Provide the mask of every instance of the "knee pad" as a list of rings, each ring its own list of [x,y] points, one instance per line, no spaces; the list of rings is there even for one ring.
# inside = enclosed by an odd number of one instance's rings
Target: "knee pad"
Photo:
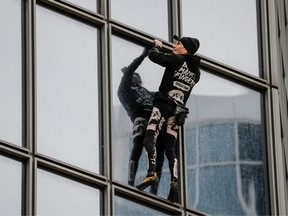
[[[178,179],[178,160],[177,160],[175,152],[172,152],[168,151],[170,152],[166,152],[166,156],[168,160],[169,164],[169,168],[171,173],[171,179],[175,178]]]
[[[146,119],[142,117],[138,117],[134,120],[133,127],[133,138],[137,137],[138,136],[144,136],[146,130],[147,124],[148,123],[147,119]]]
[[[167,132],[166,130],[167,134],[173,135],[172,136],[176,139],[177,139],[178,131],[179,131],[179,127],[175,122],[175,116],[173,116],[169,118],[168,119],[166,123],[167,125]]]
[[[157,130],[161,130],[164,120],[165,121],[161,114],[160,110],[156,107],[153,107],[153,109],[151,115],[151,116],[148,123],[147,130],[151,130],[155,131]]]

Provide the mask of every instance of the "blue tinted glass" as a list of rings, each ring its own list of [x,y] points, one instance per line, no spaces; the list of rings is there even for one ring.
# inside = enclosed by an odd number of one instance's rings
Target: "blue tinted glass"
[[[221,123],[211,124],[200,127],[200,142],[199,149],[200,159],[200,163],[219,162],[235,160],[235,140],[233,135],[234,131],[233,124]]]
[[[263,171],[263,165],[259,161],[258,165],[254,163],[249,163],[249,162],[240,166],[240,172],[242,181],[241,184],[241,200],[244,206],[249,208],[253,207],[255,212],[255,214],[262,215],[266,215],[267,213],[266,204],[267,206],[265,195],[265,183],[264,181],[265,177]]]
[[[258,160],[262,161],[263,159],[263,154],[262,150],[263,146],[262,147],[261,133],[262,135],[261,129],[261,125],[260,125],[256,123],[249,123],[241,122],[238,124],[239,144],[239,150],[240,156],[239,154],[240,159],[245,160]]]
[[[197,146],[198,142],[197,144],[196,135],[197,137],[196,133],[196,129],[192,127],[188,127],[190,128],[186,128],[185,133],[186,138],[188,141],[189,139],[191,143],[195,143],[191,145],[187,145],[186,147],[186,151],[189,152],[196,152]],[[187,164],[188,166],[193,165],[197,164],[196,163],[196,157],[191,157],[191,155],[190,154],[187,158]]]
[[[213,215],[234,215],[235,213],[238,215],[243,215],[243,212],[239,205],[238,195],[237,190],[237,181],[235,173],[236,173],[236,167],[232,165],[228,165],[224,166],[217,166],[215,167],[211,166],[205,167],[200,169],[200,175],[199,179],[200,183],[199,185],[200,191],[198,204],[198,208],[206,211],[207,212],[213,213]]]

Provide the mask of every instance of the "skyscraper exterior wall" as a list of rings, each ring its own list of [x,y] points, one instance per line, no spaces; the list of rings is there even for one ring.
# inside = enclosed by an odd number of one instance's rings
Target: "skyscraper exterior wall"
[[[0,5],[0,105],[0,215],[288,215],[288,187],[288,114],[287,109],[288,93],[288,2],[283,0],[80,0],[1,0]],[[133,147],[133,126],[117,95],[118,88],[123,74],[121,69],[129,64],[147,48],[152,47],[155,38],[163,42],[162,52],[171,52],[174,42],[173,35],[199,38],[200,47],[196,55],[201,58],[201,79],[195,86],[187,103],[190,112],[184,126],[180,128],[177,144],[179,183],[178,202],[167,201],[170,187],[170,173],[167,159],[165,158],[157,193],[151,193],[149,188],[142,192],[128,183],[129,158]],[[164,69],[145,58],[137,70],[146,88],[153,92],[158,91]],[[140,183],[146,175],[147,165],[144,147],[135,178],[135,184]]]

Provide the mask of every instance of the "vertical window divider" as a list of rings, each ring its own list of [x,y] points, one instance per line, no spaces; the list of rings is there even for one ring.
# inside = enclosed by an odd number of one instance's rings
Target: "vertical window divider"
[[[110,61],[111,56],[109,55],[111,35],[111,29],[105,24],[101,30],[101,38],[100,36],[101,44],[101,50],[103,58],[101,60],[101,66],[102,94],[101,101],[102,99],[101,113],[102,119],[100,128],[102,128],[102,140],[101,145],[103,146],[102,153],[103,163],[104,165],[102,174],[107,177],[109,182],[107,187],[104,193],[104,207],[103,205],[105,215],[110,215],[111,213],[112,203],[111,205],[113,195],[111,190],[112,174],[112,149],[111,142],[112,144],[111,133],[111,127],[112,129],[111,123],[112,119],[111,114],[111,87],[110,83],[111,78],[110,71],[111,66]]]
[[[36,64],[35,61],[35,10],[36,0],[24,0],[23,2],[25,9],[25,33],[25,70],[25,88],[24,92],[25,120],[24,124],[25,130],[24,129],[25,134],[24,139],[26,149],[27,148],[30,155],[26,165],[26,171],[25,175],[26,177],[26,186],[27,188],[25,196],[26,196],[26,206],[25,210],[27,215],[35,215],[35,179],[36,171],[34,167],[35,159],[34,161],[35,153],[35,99],[35,85],[34,81]]]

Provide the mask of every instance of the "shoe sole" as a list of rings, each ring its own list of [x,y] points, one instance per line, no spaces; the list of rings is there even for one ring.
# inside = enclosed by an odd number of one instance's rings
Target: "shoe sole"
[[[170,191],[167,199],[172,202],[178,202],[178,186],[174,187],[176,186],[172,186],[170,189]]]
[[[149,186],[154,185],[155,185],[159,182],[159,178],[157,177],[153,179],[146,182],[144,182],[136,186],[137,189],[142,190],[143,190]]]

